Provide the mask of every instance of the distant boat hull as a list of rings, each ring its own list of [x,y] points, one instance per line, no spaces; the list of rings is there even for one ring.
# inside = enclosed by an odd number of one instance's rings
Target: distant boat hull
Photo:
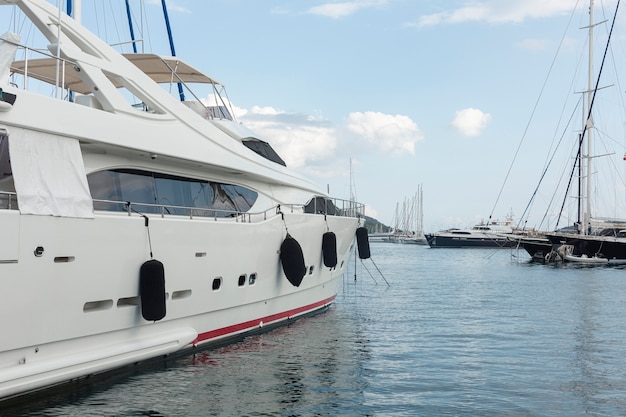
[[[615,237],[588,235],[568,235],[556,233],[554,234],[548,234],[547,237],[553,245],[569,245],[573,248],[571,255],[579,257],[584,255],[588,258],[604,258],[614,263],[622,261],[626,262],[626,238],[620,237]]]
[[[540,237],[512,237],[508,239],[510,239],[514,247],[521,247],[530,255],[533,260],[537,260],[544,261],[548,255],[552,252],[553,248],[552,244],[549,239]]]
[[[393,235],[388,238],[388,241],[395,243],[405,244],[424,245],[428,244],[426,237],[420,237],[400,235]]]
[[[511,241],[508,237],[515,237],[515,230],[513,226],[512,214],[510,214],[504,222],[495,221],[487,224],[481,223],[476,225],[470,229],[460,229],[454,228],[440,231],[435,233],[425,234],[426,240],[431,248],[461,248],[470,247],[493,248],[509,248],[515,246],[515,242]]]
[[[429,246],[432,248],[469,248],[473,247],[488,248],[508,248],[513,247],[517,244],[504,236],[490,235],[485,234],[476,236],[456,236],[445,234],[426,234],[425,236]]]
[[[572,262],[588,264],[608,264],[608,259],[606,258],[594,256],[590,257],[586,255],[575,256],[573,255],[566,255],[564,258],[565,261]]]

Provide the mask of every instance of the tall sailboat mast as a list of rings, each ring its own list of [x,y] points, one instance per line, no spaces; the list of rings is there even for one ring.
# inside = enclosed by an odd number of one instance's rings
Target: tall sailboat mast
[[[170,47],[171,52],[172,56],[176,56],[173,38],[167,8],[166,1],[162,0],[161,2],[167,30]],[[182,83],[177,83],[178,87],[180,101],[185,101],[185,97],[183,89]]]
[[[137,53],[137,50],[135,37],[134,30],[131,13],[130,7],[129,0],[126,0],[125,3],[128,22],[129,24],[129,28],[131,39],[134,54],[135,53]]]
[[[593,123],[593,118],[591,110],[593,94],[595,94],[594,88],[593,53],[594,17],[594,0],[590,0],[589,11],[589,29],[588,73],[587,102],[588,118],[584,122],[584,126],[587,143],[587,156],[583,157],[586,167],[583,173],[586,177],[586,183],[582,194],[582,198],[579,204],[584,204],[582,222],[582,226],[581,234],[585,235],[590,232],[591,202],[592,180],[591,176],[592,172],[592,145]]]
[[[66,9],[69,16],[73,17],[76,21],[81,22],[82,18],[82,1],[80,0],[67,0]],[[59,10],[61,10],[61,7],[58,7]]]

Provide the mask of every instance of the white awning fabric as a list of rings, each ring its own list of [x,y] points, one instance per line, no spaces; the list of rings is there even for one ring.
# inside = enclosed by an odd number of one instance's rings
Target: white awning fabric
[[[197,83],[221,85],[218,81],[204,74],[190,65],[175,57],[163,57],[152,54],[124,54],[124,56],[154,81],[158,83]],[[53,58],[43,58],[39,59],[30,59],[26,61],[16,61],[11,64],[11,71],[22,75],[26,74],[31,77],[47,83],[54,84],[57,78],[57,61]],[[90,94],[90,90],[82,81],[79,74],[69,62],[61,68],[60,78],[63,82],[63,87],[82,94]],[[111,80],[118,88],[122,86],[113,79]]]
[[[11,64],[15,58],[15,53],[17,49],[17,45],[20,40],[20,36],[12,32],[8,32],[0,36],[0,85],[8,85],[10,73]]]
[[[20,212],[24,214],[47,215],[65,217],[94,218],[93,204],[88,185],[81,152],[78,140],[40,132],[18,128],[11,128],[9,132],[9,150],[15,188],[17,195]]]

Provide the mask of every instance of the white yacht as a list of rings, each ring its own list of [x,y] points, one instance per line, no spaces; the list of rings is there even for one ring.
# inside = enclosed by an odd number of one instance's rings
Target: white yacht
[[[514,225],[512,214],[508,214],[505,221],[491,221],[487,223],[481,223],[467,229],[452,228],[434,233],[430,233],[425,235],[428,245],[432,248],[461,248],[468,247],[505,248],[514,246],[515,242],[511,238],[522,236]]]
[[[122,55],[76,21],[44,0],[0,0],[0,13],[17,14],[23,34],[8,32],[0,36],[0,281],[3,297],[0,308],[0,398],[5,400],[57,384],[188,349],[222,343],[287,323],[296,318],[320,312],[333,303],[356,241],[362,257],[370,257],[361,204],[329,197],[321,188],[289,170],[267,142],[234,120],[226,99],[210,106],[198,99],[184,102],[168,92],[170,85],[180,84],[187,92],[191,83],[203,83],[217,90],[220,84],[178,58],[143,54]]]

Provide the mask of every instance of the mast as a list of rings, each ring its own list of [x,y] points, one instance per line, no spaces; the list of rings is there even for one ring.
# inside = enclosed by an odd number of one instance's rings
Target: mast
[[[74,20],[78,21],[80,23],[82,19],[82,5],[81,0],[67,0],[66,8],[67,12],[67,16],[68,15],[74,18]]]
[[[592,183],[591,179],[592,169],[592,147],[593,117],[591,112],[592,100],[592,93],[595,94],[594,87],[593,64],[593,46],[594,24],[594,0],[590,0],[589,13],[589,48],[587,102],[587,106],[589,117],[585,122],[584,129],[587,130],[587,150],[585,174],[586,176],[586,184],[584,188],[583,199],[584,208],[583,213],[582,234],[587,235],[590,230],[591,202],[591,197]]]
[[[593,37],[594,1],[590,0],[589,14],[590,18],[590,23],[588,27],[583,27],[589,29],[589,42],[588,85],[587,90],[582,92],[587,94],[587,110],[583,109],[582,131],[579,137],[579,144],[576,157],[578,164],[575,163],[570,174],[570,179],[567,187],[566,198],[569,192],[576,166],[578,166],[579,172],[579,176],[578,211],[579,215],[578,222],[578,230],[579,234],[587,235],[591,233],[591,201],[592,183],[591,179],[592,169],[591,161],[593,157],[592,132],[594,126],[592,112],[596,96],[596,93],[599,89],[599,82],[603,70],[619,7],[620,1],[618,0],[601,64],[595,85],[593,83]],[[584,154],[584,150],[585,138],[587,146],[587,155]],[[565,198],[561,207],[561,215],[565,204]],[[582,220],[579,218],[582,211]],[[585,105],[583,97],[583,107]]]
[[[130,0],[126,0],[125,3],[127,16],[132,44],[134,54],[135,53],[137,53],[137,50],[135,37],[130,8],[129,1]]]
[[[576,198],[577,204],[577,215],[576,219],[578,231],[578,233],[582,233],[583,225],[584,224],[583,217],[583,181],[584,177],[583,170],[583,159],[581,154],[579,150],[576,163],[578,168],[577,177],[577,187],[578,185]],[[578,134],[578,149],[581,150],[583,145],[583,136],[582,132]],[[583,105],[582,125],[584,126],[585,122],[585,118],[584,103]]]
[[[418,227],[417,225],[418,231],[417,229],[418,236],[416,237],[423,237],[424,234],[423,229],[423,191],[422,184],[419,185],[418,212]]]
[[[172,56],[176,56],[175,50],[171,28],[165,0],[161,0],[162,6],[167,29],[169,42]],[[185,101],[184,91],[181,83],[179,81],[178,86],[179,96],[181,101]]]

